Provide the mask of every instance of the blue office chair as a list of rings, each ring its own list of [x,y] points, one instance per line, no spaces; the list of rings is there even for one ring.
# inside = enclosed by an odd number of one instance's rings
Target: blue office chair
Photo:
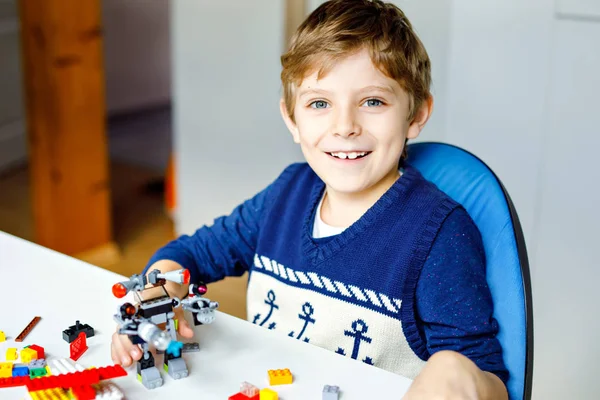
[[[504,360],[510,375],[507,385],[510,400],[527,400],[531,399],[533,359],[533,326],[531,285],[528,258],[522,229],[514,206],[506,190],[499,179],[487,165],[477,157],[465,150],[449,144],[422,142],[409,145],[407,161],[421,172],[425,178],[432,182],[451,197],[463,205],[471,216],[481,232],[487,260],[487,278],[494,303],[494,315],[500,326],[498,337],[503,348]]]

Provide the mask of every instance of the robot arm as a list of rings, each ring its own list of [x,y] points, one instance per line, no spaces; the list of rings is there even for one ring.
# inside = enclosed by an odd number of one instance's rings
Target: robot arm
[[[215,302],[201,296],[207,292],[207,287],[203,284],[192,284],[189,288],[189,294],[187,298],[181,301],[182,308],[192,313],[194,317],[194,325],[210,324],[216,319],[215,312],[219,306],[218,302]]]
[[[183,269],[162,273],[160,270],[156,269],[150,272],[147,276],[136,274],[132,275],[128,280],[114,284],[112,288],[113,295],[118,298],[122,298],[131,291],[140,292],[144,290],[146,285],[149,283],[155,286],[162,286],[168,281],[180,284],[189,284],[190,280],[190,273],[188,269]]]

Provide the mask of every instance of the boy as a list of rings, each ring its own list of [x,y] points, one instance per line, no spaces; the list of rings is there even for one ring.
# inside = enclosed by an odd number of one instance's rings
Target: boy
[[[406,399],[452,398],[469,399],[507,399],[505,384],[508,378],[496,334],[499,327],[494,319],[491,296],[485,280],[485,257],[479,232],[464,209],[421,176],[419,172],[405,162],[405,142],[418,136],[432,112],[429,57],[404,14],[395,6],[374,0],[332,0],[318,7],[299,28],[287,53],[282,56],[284,92],[280,110],[294,141],[300,145],[307,163],[291,165],[267,188],[235,209],[231,215],[216,219],[214,225],[200,228],[193,236],[182,236],[156,252],[145,269],[175,270],[184,267],[191,271],[192,281],[214,282],[228,276],[240,276],[249,270],[248,317],[252,323],[414,379]],[[140,352],[125,339],[114,334],[113,359],[126,365],[139,358]],[[178,333],[188,338],[193,333],[184,321]],[[186,288],[173,288],[173,295],[184,296]]]

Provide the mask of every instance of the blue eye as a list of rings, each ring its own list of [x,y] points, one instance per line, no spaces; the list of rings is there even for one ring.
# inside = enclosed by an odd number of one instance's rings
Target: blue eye
[[[369,99],[363,104],[365,104],[369,107],[375,107],[383,105],[383,102],[377,99]]]
[[[320,109],[325,108],[327,107],[327,103],[324,101],[319,100],[321,101],[316,101],[310,104],[311,107],[313,108]]]

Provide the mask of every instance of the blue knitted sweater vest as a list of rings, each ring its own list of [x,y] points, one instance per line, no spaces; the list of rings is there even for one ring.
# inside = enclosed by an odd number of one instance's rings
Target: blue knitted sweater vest
[[[312,231],[315,212],[325,187],[322,181],[307,164],[296,164],[286,170],[274,185],[271,197],[267,199],[250,274],[248,293],[248,317],[251,322],[308,343],[323,347],[342,355],[412,378],[418,375],[427,357],[425,341],[416,321],[415,296],[419,275],[443,221],[459,205],[422,177],[416,169],[407,164],[403,174],[394,184],[361,218],[339,235],[321,239],[313,239]]]

